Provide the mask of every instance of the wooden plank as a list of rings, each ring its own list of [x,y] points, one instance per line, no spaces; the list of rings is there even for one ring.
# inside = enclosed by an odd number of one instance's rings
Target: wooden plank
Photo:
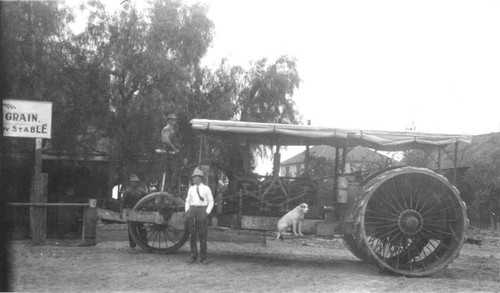
[[[160,216],[158,212],[134,211],[133,211],[129,209],[124,209],[123,212],[123,219],[127,220],[128,221],[140,222],[149,223],[153,223],[164,224],[163,217],[162,218],[160,223],[156,222],[159,221],[159,216]]]
[[[89,207],[89,204],[87,203],[7,203],[7,205],[18,206],[24,206],[43,207],[60,207],[64,206],[69,207]]]
[[[123,220],[130,221],[146,223],[153,223],[161,225],[168,225],[175,228],[180,229],[184,229],[185,223],[185,216],[186,216],[185,212],[174,212],[167,223],[164,218],[160,213],[156,212],[137,211],[133,211],[129,209],[124,209],[123,214]]]
[[[186,220],[186,213],[184,212],[175,212],[171,217],[168,222],[168,225],[177,229],[182,230],[187,226],[185,226]]]
[[[339,222],[321,222],[316,224],[316,236],[321,237],[332,238],[335,236],[336,232],[337,234],[341,233],[336,231],[338,230],[339,224]]]
[[[99,219],[124,223],[127,221],[121,218],[119,213],[112,211],[100,208],[97,208],[97,216]]]
[[[207,240],[210,241],[224,242],[243,243],[266,243],[266,232],[261,232],[244,230],[240,230],[228,228],[217,227],[209,226],[208,231]]]
[[[277,229],[277,224],[280,218],[274,217],[252,216],[242,216],[242,228],[245,229],[255,230],[276,231]],[[316,226],[318,222],[323,222],[323,220],[319,220],[305,219],[302,228],[302,233],[316,233]]]
[[[229,215],[217,214],[219,215],[215,215],[212,219],[212,223],[210,223],[214,226],[232,228],[237,228],[239,227],[238,216],[236,215]]]
[[[243,215],[241,221],[241,228],[245,229],[258,230],[274,230],[278,229],[276,227],[279,220],[279,218],[273,217],[251,216],[247,216]]]

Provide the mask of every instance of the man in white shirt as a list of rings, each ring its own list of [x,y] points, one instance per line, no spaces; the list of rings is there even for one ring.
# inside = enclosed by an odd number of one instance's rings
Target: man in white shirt
[[[207,217],[213,209],[214,203],[212,193],[209,187],[202,183],[203,173],[199,168],[195,168],[192,177],[193,185],[189,188],[185,204],[186,218],[189,234],[190,232],[190,238],[191,258],[190,263],[196,263],[198,255],[197,246],[197,236],[199,237],[200,245],[200,259],[201,263],[206,263],[207,253],[207,233],[208,219]]]

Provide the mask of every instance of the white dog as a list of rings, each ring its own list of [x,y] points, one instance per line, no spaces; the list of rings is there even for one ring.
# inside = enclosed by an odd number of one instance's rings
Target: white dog
[[[293,234],[303,236],[302,231],[302,226],[304,219],[304,215],[309,211],[308,204],[302,202],[301,204],[286,214],[278,221],[277,226],[277,236],[276,240],[280,239],[283,240],[283,236],[281,234],[286,232],[289,227],[292,227]]]

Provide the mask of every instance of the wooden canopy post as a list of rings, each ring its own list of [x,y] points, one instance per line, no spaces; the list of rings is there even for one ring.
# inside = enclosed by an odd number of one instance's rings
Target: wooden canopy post
[[[304,173],[307,177],[309,173],[310,152],[309,145],[307,145],[306,148],[305,152],[304,165]]]
[[[336,220],[338,220],[340,216],[339,215],[338,210],[339,206],[337,202],[338,194],[338,187],[339,167],[339,158],[340,160],[339,147],[337,143],[335,146],[335,158],[333,180],[333,195],[332,193],[333,198],[332,203],[333,203],[331,207],[329,207],[330,211],[333,208],[334,213],[333,218]],[[325,213],[325,215],[325,220],[327,217]],[[327,210],[325,210],[326,214]],[[326,206],[325,209],[327,208]]]
[[[244,177],[248,177],[250,172],[250,142],[248,138],[247,138],[244,145],[243,156],[243,165]]]
[[[306,145],[305,157],[304,162],[304,173],[308,178],[309,172],[310,154],[309,146],[310,145]],[[311,120],[308,120],[308,125],[311,125]]]
[[[438,172],[441,171],[441,147],[438,147],[438,153],[437,164],[437,168]]]
[[[350,137],[351,137],[355,134],[351,132],[348,132],[347,135],[344,146],[343,147],[342,157],[341,174],[344,175],[347,161],[347,154],[349,151],[350,141]]]
[[[339,159],[340,155],[339,154],[339,150],[338,145],[335,145],[335,155],[334,174],[334,182],[333,187],[334,185],[333,196],[333,197],[336,201],[338,191],[337,188],[337,184],[339,172]]]
[[[280,145],[276,145],[276,153],[274,154],[273,163],[273,176],[274,178],[279,177],[280,164],[281,158],[280,149]]]
[[[201,135],[200,138],[199,152],[198,161],[198,167],[200,167],[202,162],[203,147],[204,139],[204,135]]]
[[[457,186],[458,184],[458,139],[455,143],[454,154],[454,185]]]

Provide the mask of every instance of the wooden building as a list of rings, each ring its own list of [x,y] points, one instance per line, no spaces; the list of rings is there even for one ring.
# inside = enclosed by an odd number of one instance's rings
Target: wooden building
[[[46,147],[42,151],[42,173],[48,174],[47,197],[47,203],[88,203],[89,199],[94,198],[98,200],[98,205],[102,205],[111,194],[111,187],[108,155],[102,152],[80,153],[59,152]],[[2,164],[1,175],[3,186],[2,195],[6,203],[29,203],[34,169],[34,143],[32,139],[18,138],[4,138],[4,148],[1,159]],[[47,207],[47,237],[61,237],[76,236],[80,234],[83,211],[83,207]],[[8,206],[11,213],[13,238],[24,238],[29,237],[30,230],[29,223],[29,207],[23,206]]]

